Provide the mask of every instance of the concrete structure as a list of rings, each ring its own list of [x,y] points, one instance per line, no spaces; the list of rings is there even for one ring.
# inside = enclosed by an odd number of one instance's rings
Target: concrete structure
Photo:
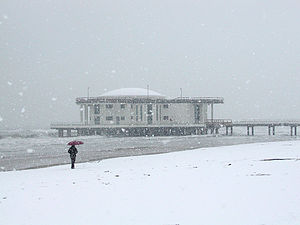
[[[169,98],[156,92],[150,90],[138,88],[124,88],[105,93],[98,97],[82,97],[75,99],[80,108],[80,123],[71,124],[61,123],[55,123],[51,124],[51,129],[57,129],[60,136],[65,136],[64,132],[68,136],[72,136],[72,130],[77,132],[77,135],[89,135],[93,134],[120,135],[175,135],[196,134],[207,133],[208,128],[213,131],[219,129],[214,122],[212,126],[207,126],[207,121],[214,121],[214,104],[220,104],[224,103],[223,98],[201,97],[189,97]],[[210,111],[210,117],[208,120],[208,111]]]

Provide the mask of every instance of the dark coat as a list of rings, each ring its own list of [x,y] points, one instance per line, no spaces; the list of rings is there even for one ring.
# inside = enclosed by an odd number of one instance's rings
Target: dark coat
[[[76,153],[77,155],[78,151],[74,145],[73,145],[69,148],[68,153],[70,154],[70,158],[73,159],[77,158],[76,157]]]

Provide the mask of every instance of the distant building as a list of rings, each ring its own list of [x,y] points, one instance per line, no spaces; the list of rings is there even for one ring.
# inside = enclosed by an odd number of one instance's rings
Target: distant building
[[[64,136],[64,131],[70,136],[72,130],[76,130],[78,135],[104,134],[109,135],[172,135],[199,134],[207,131],[208,111],[210,105],[210,121],[213,121],[213,105],[216,104],[224,103],[223,98],[201,97],[188,97],[168,98],[161,94],[151,90],[136,88],[124,88],[104,93],[98,97],[81,97],[76,99],[76,104],[80,105],[80,123],[72,124],[59,123],[51,124],[51,128],[59,130],[59,136]]]

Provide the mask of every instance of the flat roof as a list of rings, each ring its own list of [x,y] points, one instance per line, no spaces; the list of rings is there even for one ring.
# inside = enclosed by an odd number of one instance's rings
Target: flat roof
[[[122,98],[118,97],[119,98],[106,97],[108,98],[98,97],[80,97],[76,98],[76,104],[93,103],[145,103],[162,103],[160,104],[167,103],[200,103],[219,104],[223,104],[224,102],[224,98],[222,97],[181,97],[170,99],[162,99],[142,98],[136,98],[132,97],[130,98],[126,97]]]

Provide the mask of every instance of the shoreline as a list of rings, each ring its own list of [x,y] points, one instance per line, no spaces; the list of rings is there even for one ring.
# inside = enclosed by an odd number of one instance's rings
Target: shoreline
[[[120,138],[120,137],[107,138],[103,137],[99,138],[96,137],[92,138],[81,137],[85,140],[85,144],[78,147],[79,153],[77,159],[76,164],[97,161],[101,161],[107,159],[134,156],[149,155],[160,154],[206,148],[211,147],[231,146],[243,144],[275,142],[300,140],[300,137],[282,136],[237,136],[209,135],[207,136],[185,136],[151,137]],[[1,159],[0,158],[1,166],[0,172],[26,170],[50,167],[70,164],[70,160],[68,154],[64,151],[58,151],[51,153],[42,151],[29,154],[24,151],[14,157],[13,155],[8,159],[5,157]],[[64,138],[61,142],[65,142],[68,138]],[[94,147],[100,145],[100,149]],[[55,146],[61,146],[59,143]],[[49,146],[52,146],[51,142]]]

